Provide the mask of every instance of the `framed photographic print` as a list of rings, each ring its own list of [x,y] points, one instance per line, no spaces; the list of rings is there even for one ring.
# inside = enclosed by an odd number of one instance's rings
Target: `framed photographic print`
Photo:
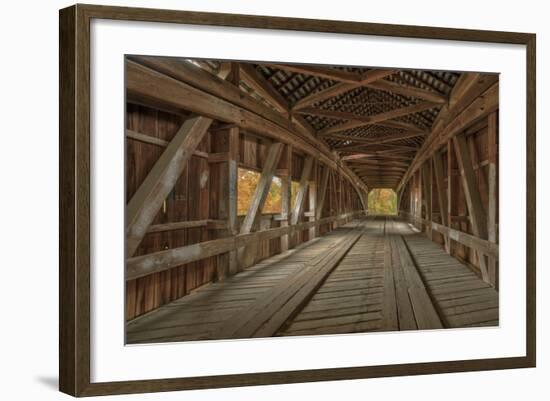
[[[84,5],[60,10],[60,391],[76,396],[83,396],[529,367],[535,367],[535,38],[533,34]]]

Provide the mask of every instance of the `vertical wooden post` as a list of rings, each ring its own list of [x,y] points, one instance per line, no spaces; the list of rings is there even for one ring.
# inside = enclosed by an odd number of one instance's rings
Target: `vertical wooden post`
[[[431,225],[432,219],[432,181],[431,164],[429,160],[428,162],[423,165],[422,170],[422,185],[424,194],[423,195],[424,200],[426,209],[426,220],[428,221],[428,225],[426,227],[426,234],[429,239],[432,240],[432,229]]]
[[[221,191],[221,194],[227,194],[227,199],[220,199],[220,204],[224,203],[227,208],[226,216],[220,216],[220,218],[227,218],[228,230],[229,235],[237,235],[239,231],[238,224],[238,200],[237,200],[238,186],[239,139],[239,127],[232,127],[228,129],[227,146],[228,157],[227,168],[227,183],[223,182],[221,184],[227,190]],[[233,62],[229,63],[222,63],[221,68],[229,69],[230,75],[230,82],[238,88],[240,84],[240,72],[239,63]],[[230,251],[228,254],[228,274],[233,275],[240,270],[237,251]]]
[[[338,168],[337,175],[337,182],[338,188],[337,192],[338,198],[338,216],[342,214],[343,213],[342,196],[342,186],[341,173],[339,169]]]
[[[231,62],[230,65],[231,74],[230,78],[230,82],[234,84],[235,86],[239,87],[240,83],[240,67],[238,62]]]
[[[488,197],[487,224],[488,240],[493,243],[497,243],[497,218],[498,202],[498,177],[497,173],[498,153],[498,146],[497,141],[498,129],[497,112],[493,112],[488,117]],[[498,266],[495,258],[488,258],[488,271],[490,284],[498,289]]]
[[[239,149],[239,127],[234,127],[229,129],[228,138],[228,185],[228,229],[231,235],[238,235],[238,221],[237,223],[238,213],[237,195],[238,187],[238,171]],[[238,263],[237,252],[232,250],[229,254],[229,275],[235,274],[239,270]]]
[[[452,142],[450,139],[447,143],[447,210],[445,211],[447,214],[447,223],[449,228],[452,228],[452,221],[453,197],[453,147]],[[448,238],[448,242],[446,250],[449,255],[453,255],[453,240],[450,238]]]
[[[334,200],[334,212],[336,216],[339,216],[340,212],[339,195],[339,188],[337,178],[337,171],[331,171],[331,180],[333,184],[332,189],[332,193]],[[332,225],[333,230],[334,229],[338,228],[339,224],[337,220],[335,220]]]
[[[404,190],[404,188],[401,188],[401,190],[397,191],[396,209],[396,213],[399,215],[400,211],[400,207]]]
[[[317,161],[314,161],[314,165],[309,184],[308,196],[309,200],[309,210],[310,214],[309,221],[313,223],[316,219],[317,203],[317,191],[318,187],[317,180],[318,165]],[[316,226],[309,228],[309,234],[308,239],[311,240],[316,237],[318,231]]]
[[[213,207],[209,211],[216,214],[213,218],[227,221],[227,229],[223,230],[217,230],[213,233],[215,238],[221,238],[234,235],[229,226],[229,204],[230,196],[229,162],[220,162],[222,163],[209,164],[210,174],[210,183],[211,189],[217,193],[216,202],[217,200],[217,209]],[[227,152],[229,148],[229,130],[223,130],[210,137],[210,146],[209,153],[219,152],[222,149]],[[230,274],[229,270],[229,253],[224,253],[216,256],[216,280],[224,280]]]
[[[269,145],[268,153],[263,166],[262,172],[246,215],[241,225],[240,234],[248,234],[257,228],[261,215],[271,184],[281,153],[283,144],[276,142]],[[239,269],[248,267],[254,263],[257,252],[258,243],[255,241],[238,251],[239,257]]]
[[[471,156],[472,166],[477,165],[477,176],[479,179],[479,184],[480,194],[483,204],[484,205],[488,204],[488,187],[486,175],[483,170],[483,166],[481,166],[481,162],[476,144],[475,135],[471,135],[467,137],[467,143],[469,151]]]
[[[308,186],[309,179],[311,172],[313,162],[313,158],[311,156],[307,156],[304,162],[300,181],[295,201],[293,208],[291,219],[291,225],[296,225],[299,221],[303,214],[304,208],[304,204]],[[292,237],[292,246],[296,246],[296,240],[297,234],[295,231]]]
[[[414,182],[415,184],[415,174],[413,174],[413,175],[409,181],[409,194],[410,192],[409,199],[409,210],[410,216],[415,216],[415,199],[416,195],[415,188]]]
[[[317,221],[322,217],[322,212],[326,198],[327,194],[328,181],[330,168],[328,166],[324,166],[322,170],[318,194],[318,199],[317,206],[315,214]]]
[[[280,223],[281,227],[285,227],[289,225],[292,205],[291,204],[292,171],[292,145],[285,145],[284,166],[288,173],[281,177],[282,184],[281,195],[281,221]],[[286,252],[289,248],[289,235],[284,235],[280,237],[281,245],[281,252]]]
[[[464,134],[453,137],[453,141],[455,146],[455,151],[460,170],[466,203],[468,208],[468,212],[474,235],[483,239],[487,239],[487,219],[484,211],[479,189],[477,183],[468,146]],[[484,254],[477,252],[482,277],[484,281],[489,282],[487,263]]]
[[[439,210],[441,218],[441,223],[445,226],[449,226],[448,218],[447,193],[444,186],[444,180],[443,173],[444,175],[442,157],[438,151],[436,151],[433,156],[433,163],[437,194],[438,198]],[[446,251],[448,249],[449,245],[450,238],[444,234],[445,247]]]

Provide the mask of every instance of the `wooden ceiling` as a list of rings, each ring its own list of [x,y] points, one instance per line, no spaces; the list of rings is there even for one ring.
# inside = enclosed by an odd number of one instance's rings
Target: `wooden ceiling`
[[[295,122],[306,127],[342,157],[345,163],[371,188],[381,187],[396,188],[404,173],[429,132],[442,106],[447,103],[450,92],[460,76],[458,72],[373,68],[339,67],[293,64],[274,64],[238,63],[240,72],[240,87],[258,100],[285,114]],[[223,63],[209,60],[197,62],[206,69],[219,70]]]

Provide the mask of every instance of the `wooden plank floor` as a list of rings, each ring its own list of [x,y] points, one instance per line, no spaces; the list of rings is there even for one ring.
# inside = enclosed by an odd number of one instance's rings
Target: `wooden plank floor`
[[[365,232],[336,268],[301,311],[280,330],[279,335],[305,335],[328,334],[370,331],[380,329],[382,318],[381,314],[383,293],[384,245],[384,227],[385,223],[383,219],[368,221]]]
[[[498,325],[498,292],[486,284],[467,267],[445,253],[441,247],[411,229],[409,225],[401,221],[381,218],[369,218],[350,223],[324,236],[285,253],[269,258],[222,282],[210,284],[187,296],[131,321],[127,325],[127,343],[138,343],[274,336],[331,334],[373,331],[422,329]]]
[[[325,254],[330,254],[345,237],[361,229],[356,222],[351,222],[321,237],[286,252],[267,259],[221,282],[213,283],[197,290],[193,293],[133,320],[127,324],[126,337],[127,344],[140,343],[230,338],[220,333],[224,326],[236,319],[256,304],[294,279],[302,272],[306,263]]]
[[[444,252],[438,245],[428,240],[421,234],[412,234],[404,237],[410,252],[422,276],[445,327],[494,326],[498,326],[499,318],[499,301],[498,292],[488,284],[483,281],[469,268]]]

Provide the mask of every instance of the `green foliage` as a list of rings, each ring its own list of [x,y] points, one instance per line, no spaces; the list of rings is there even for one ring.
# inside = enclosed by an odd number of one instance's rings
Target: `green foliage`
[[[368,208],[369,214],[373,214],[394,215],[397,213],[397,196],[395,192],[391,189],[376,188],[370,191],[368,195]]]

